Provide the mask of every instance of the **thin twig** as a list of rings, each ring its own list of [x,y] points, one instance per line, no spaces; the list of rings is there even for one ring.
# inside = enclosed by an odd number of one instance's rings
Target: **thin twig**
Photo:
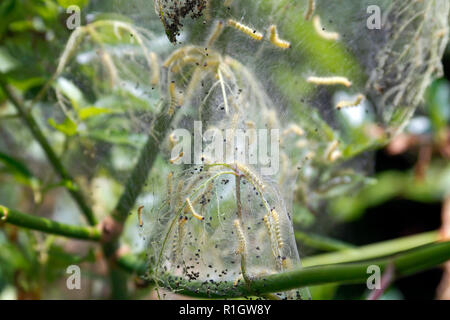
[[[53,149],[31,114],[32,113],[27,112],[24,102],[17,96],[9,85],[5,83],[3,78],[0,76],[0,86],[17,111],[20,116],[42,148],[46,155],[51,165],[61,178],[66,182],[65,184],[68,191],[79,207],[86,218],[90,225],[96,225],[97,221],[91,209],[88,205],[82,193],[77,188],[75,181],[64,167]]]

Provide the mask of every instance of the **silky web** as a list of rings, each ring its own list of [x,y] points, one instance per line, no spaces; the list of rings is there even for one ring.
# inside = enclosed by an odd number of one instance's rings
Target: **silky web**
[[[400,132],[422,100],[425,88],[433,78],[439,75],[440,59],[448,39],[448,20],[449,4],[447,0],[413,1],[308,1],[238,1],[234,0],[186,1],[166,1],[118,1],[91,1],[86,9],[86,24],[73,32],[61,55],[47,99],[31,110],[79,184],[87,193],[97,215],[101,218],[113,210],[148,138],[157,139],[160,145],[160,156],[154,161],[147,183],[141,191],[126,227],[122,242],[135,252],[145,251],[148,257],[148,277],[161,280],[169,273],[190,281],[213,281],[207,287],[212,292],[219,281],[235,282],[239,285],[253,278],[280,272],[301,266],[293,231],[297,213],[293,205],[320,212],[327,199],[353,191],[366,184],[373,161],[369,151],[388,142],[396,133]],[[194,135],[195,121],[200,121],[204,130],[216,130],[223,137],[226,130],[279,129],[279,171],[268,177],[261,173],[264,165],[240,163],[236,160],[224,162],[212,153],[204,156],[202,163],[181,165],[172,158],[172,148],[180,142],[171,134],[181,128]],[[371,4],[380,7],[382,28],[372,30],[367,27],[367,9]],[[168,114],[174,118],[163,136],[153,127],[159,117]],[[309,298],[305,291],[280,293],[284,298]],[[143,205],[143,225],[139,226],[136,210]],[[203,142],[204,147],[212,147],[214,135]],[[249,152],[246,146],[236,145],[241,152]],[[170,284],[170,290],[182,289]]]

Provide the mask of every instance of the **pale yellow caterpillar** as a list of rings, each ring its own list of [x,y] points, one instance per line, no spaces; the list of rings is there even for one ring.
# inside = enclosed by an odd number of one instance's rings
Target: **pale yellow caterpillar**
[[[366,97],[362,94],[359,94],[354,101],[340,101],[336,106],[337,109],[340,109],[350,107],[355,107],[361,104],[361,103],[365,98]]]
[[[339,142],[337,139],[330,144],[325,153],[326,159],[331,162],[334,162],[342,156],[342,153],[338,150]]]
[[[335,41],[339,39],[340,37],[340,35],[336,32],[331,32],[325,31],[321,24],[320,17],[316,15],[313,19],[313,23],[316,33],[321,37],[326,40],[331,40]]]
[[[263,38],[263,34],[255,30],[236,21],[232,19],[229,19],[227,23],[228,23],[228,25],[242,32],[252,38],[256,40],[261,41]]]
[[[278,247],[281,248],[284,246],[284,242],[283,241],[281,232],[280,221],[278,212],[274,209],[272,209],[271,212],[272,217],[274,222],[274,226],[276,238],[278,243]]]
[[[179,152],[181,153],[177,156],[169,160],[170,163],[173,164],[182,158],[184,154],[184,152]]]
[[[143,225],[142,215],[142,211],[144,207],[143,205],[142,205],[138,207],[138,212],[139,226],[142,227]]]
[[[304,17],[306,21],[310,20],[310,19],[314,13],[316,4],[315,5],[315,0],[308,0],[308,7]]]
[[[265,190],[265,186],[263,182],[259,179],[256,173],[255,173],[248,167],[243,164],[239,163],[236,163],[236,166],[239,171],[243,173],[246,178],[254,185],[258,187],[261,190],[259,191],[263,191]]]
[[[245,237],[240,223],[239,219],[235,219],[237,220],[234,220],[234,225],[237,235],[239,243],[239,245],[236,251],[237,254],[245,254],[247,246]]]
[[[221,34],[223,30],[224,25],[222,21],[218,21],[215,26],[214,30],[213,31],[209,37],[208,42],[207,40],[207,45],[210,46],[216,41]]]
[[[205,220],[205,218],[197,213],[194,208],[189,198],[185,198],[186,206],[185,212],[186,210],[189,211],[193,216],[193,217],[201,221]]]
[[[157,55],[153,52],[150,52],[150,60],[152,68],[152,71],[151,84],[155,86],[156,85],[159,83],[160,75],[158,59]]]
[[[349,88],[352,84],[351,80],[350,82],[346,77],[337,76],[329,77],[320,77],[312,76],[307,78],[307,82],[310,83],[318,85],[326,85],[324,86],[331,85],[343,85]]]
[[[271,43],[283,49],[286,49],[291,48],[291,44],[288,41],[280,39],[277,31],[277,27],[275,25],[271,25],[269,28],[269,32],[270,36],[269,38]]]
[[[169,85],[169,87],[170,105],[168,113],[171,117],[175,112],[175,108],[176,108],[178,104],[178,100],[176,90],[175,82],[173,80]]]
[[[298,136],[302,136],[306,133],[305,132],[302,128],[295,124],[291,124],[288,128],[288,129],[285,130],[282,135],[284,136],[288,135],[292,133]]]

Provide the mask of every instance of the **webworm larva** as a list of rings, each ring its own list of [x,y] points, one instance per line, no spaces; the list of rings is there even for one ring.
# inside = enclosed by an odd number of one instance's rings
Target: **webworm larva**
[[[144,207],[143,205],[142,205],[138,207],[138,212],[139,226],[142,227],[143,225],[142,215],[142,211]]]
[[[187,207],[186,206],[187,211],[189,211],[193,216],[195,218],[201,221],[205,220],[205,218],[197,213],[194,208],[189,198],[187,198],[185,199],[186,203]]]
[[[271,43],[281,48],[286,49],[291,48],[291,46],[290,42],[280,39],[278,34],[277,29],[275,25],[271,25],[269,28],[270,38],[269,38]]]
[[[279,248],[282,248],[284,245],[281,232],[279,216],[278,212],[276,210],[272,209],[271,212],[274,222],[274,224],[275,232]]]
[[[330,144],[325,153],[327,161],[334,162],[342,155],[340,151],[338,150],[339,142],[337,139]]]
[[[359,94],[354,101],[340,101],[336,106],[337,109],[340,109],[350,107],[355,107],[361,104],[361,103],[365,98],[366,97],[362,94]]]
[[[343,85],[349,88],[352,84],[352,82],[347,79],[347,78],[339,76],[327,77],[320,77],[312,76],[307,78],[307,82],[310,83],[318,85]]]
[[[207,42],[208,47],[210,47],[217,39],[221,34],[223,30],[223,27],[224,25],[222,21],[218,21],[216,24],[214,29],[209,38]]]
[[[239,220],[237,219],[235,220],[234,221],[234,227],[235,227],[239,243],[238,250],[237,248],[236,253],[241,254],[245,254],[247,245],[246,246],[246,241],[241,225]]]
[[[305,17],[305,20],[310,20],[315,10],[315,0],[308,0],[308,7],[304,17]]]
[[[260,190],[260,191],[264,191],[265,189],[265,185],[251,169],[243,164],[239,163],[236,163],[236,166],[238,170],[242,172],[247,179],[253,184],[257,186]]]
[[[160,75],[158,59],[157,55],[153,52],[150,52],[150,59],[152,70],[151,84],[153,85],[157,85],[159,83]]]
[[[227,23],[228,23],[228,25],[240,31],[254,39],[260,41],[263,39],[263,34],[257,31],[238,22],[232,19],[229,19]]]
[[[174,114],[175,110],[175,109],[178,105],[178,100],[176,90],[175,82],[173,80],[169,85],[169,87],[170,105],[168,113],[171,117]]]
[[[296,124],[292,124],[288,127],[289,128],[285,130],[282,135],[284,136],[288,135],[292,133],[299,136],[303,136],[305,133],[303,129],[297,125]]]
[[[336,32],[329,32],[324,29],[321,24],[320,17],[316,15],[313,19],[313,22],[316,33],[321,37],[326,40],[333,40],[335,41],[339,39],[340,35]]]
[[[181,153],[177,156],[169,160],[170,163],[173,164],[177,161],[181,159],[183,157],[184,153],[185,152],[179,152]]]

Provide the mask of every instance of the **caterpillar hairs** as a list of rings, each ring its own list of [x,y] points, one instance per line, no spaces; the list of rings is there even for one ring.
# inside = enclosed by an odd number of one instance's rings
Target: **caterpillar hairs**
[[[243,164],[239,163],[236,163],[236,166],[238,170],[244,174],[244,175],[249,181],[260,189],[260,191],[264,191],[265,190],[265,186],[263,182],[259,179],[256,173],[255,173],[248,167]]]
[[[237,236],[239,241],[239,245],[237,251],[236,249],[236,253],[241,254],[245,254],[247,245],[246,246],[246,241],[241,225],[239,220],[237,219],[235,220],[234,221],[234,226],[236,230]]]
[[[228,25],[242,32],[252,38],[256,40],[261,41],[263,38],[263,34],[257,31],[256,30],[242,24],[232,19],[229,19],[227,22]]]

